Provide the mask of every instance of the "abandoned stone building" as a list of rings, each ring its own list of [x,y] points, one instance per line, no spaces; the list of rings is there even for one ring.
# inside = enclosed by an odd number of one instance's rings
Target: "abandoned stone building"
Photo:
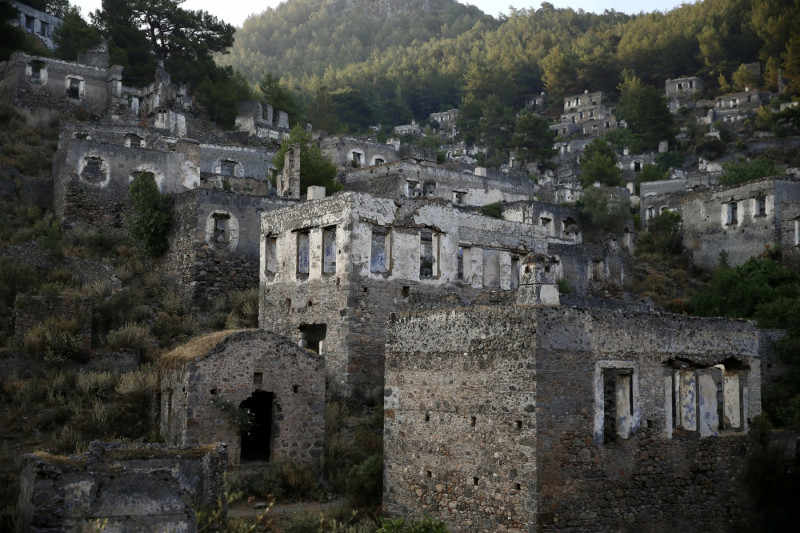
[[[404,159],[375,167],[348,171],[345,180],[345,185],[348,190],[363,192],[383,197],[432,198],[444,199],[456,205],[482,206],[490,203],[503,201],[508,202],[533,199],[535,191],[535,182],[523,173],[509,173],[468,165],[452,163],[444,165],[409,159]]]
[[[191,139],[165,135],[160,129],[120,124],[108,124],[64,123],[60,127],[59,148],[54,157],[53,171],[54,209],[61,220],[69,225],[79,223],[97,227],[123,227],[125,216],[129,209],[128,186],[137,172],[152,173],[161,193],[172,195],[198,187],[222,189],[265,195],[271,190],[267,174],[272,164],[272,153],[263,148],[244,147],[203,143]]]
[[[561,116],[559,123],[549,127],[562,136],[568,136],[577,133],[594,137],[603,134],[608,130],[617,128],[617,120],[609,108],[603,104],[603,100],[608,98],[601,92],[590,93],[587,91],[582,94],[568,96],[564,98],[564,112]]]
[[[394,314],[388,327],[386,350],[384,442],[384,510],[390,514],[418,518],[425,514],[442,520],[452,532],[599,531],[731,530],[735,524],[747,524],[750,509],[745,490],[744,467],[752,443],[746,436],[749,421],[760,412],[759,333],[754,323],[719,319],[700,319],[646,311],[637,306],[598,309],[569,306],[475,306],[468,308]]]
[[[194,308],[204,311],[212,309],[215,303],[234,291],[243,291],[257,288],[259,283],[260,241],[260,221],[262,213],[289,205],[295,202],[274,197],[236,193],[232,191],[198,188],[175,195],[169,240],[170,246],[158,265],[161,275],[172,283]]]
[[[237,130],[247,132],[252,135],[262,139],[266,139],[278,142],[289,136],[289,119],[288,114],[284,111],[274,109],[272,105],[262,105],[258,100],[249,100],[238,104],[238,115],[235,120],[235,125]]]
[[[345,173],[353,169],[376,166],[394,162],[401,158],[399,142],[395,144],[383,143],[339,134],[322,137],[319,142],[322,153],[339,167]]]
[[[453,139],[457,136],[456,122],[461,111],[457,109],[451,109],[443,112],[433,113],[429,114],[429,121],[431,124],[435,123],[438,127],[439,133],[442,138],[449,139]]]
[[[800,203],[800,180],[792,177],[770,177],[738,185],[722,186],[688,195],[683,199],[680,212],[683,219],[684,245],[691,253],[693,263],[707,269],[713,269],[719,265],[721,252],[725,253],[728,264],[737,265],[764,252],[766,246],[779,246],[786,264],[796,265],[800,263],[800,251],[798,247],[798,207]]]
[[[754,116],[759,107],[769,104],[773,93],[760,91],[756,88],[748,88],[744,91],[726,94],[717,98],[712,102],[708,101],[698,102],[698,106],[707,110],[705,116],[700,118],[701,123],[712,125],[716,122],[720,122],[730,127],[740,127],[745,119]]]
[[[419,309],[508,299],[518,285],[520,260],[530,253],[545,251],[547,245],[544,227],[506,221],[455,208],[445,202],[378,198],[362,193],[347,192],[263,214],[260,283],[260,326],[286,336],[324,355],[327,375],[349,392],[358,387],[379,387],[383,378],[384,327],[390,313],[399,309]]]
[[[196,339],[163,356],[161,364],[161,398],[160,421],[161,433],[168,444],[179,446],[202,446],[220,442],[226,442],[230,464],[284,460],[310,463],[321,456],[323,447],[325,400],[325,375],[322,357],[298,346],[293,340],[260,330],[214,332]],[[233,413],[239,408],[248,410],[254,416],[250,427],[237,426]]]
[[[19,51],[13,53],[6,62],[0,62],[0,97],[18,107],[58,110],[74,110],[80,107],[98,113],[103,113],[110,108],[117,107],[122,104],[122,66],[108,66],[108,53],[100,51],[93,55],[102,56],[97,61],[81,63],[29,55]]]
[[[424,130],[420,124],[417,124],[415,120],[412,120],[411,124],[401,125],[395,126],[394,131],[398,136],[403,136],[407,135],[414,136],[420,136]]]
[[[668,79],[665,82],[665,89],[667,102],[670,112],[675,113],[682,107],[694,107],[693,100],[697,95],[702,94],[704,87],[702,79],[697,77],[680,77],[682,78]]]
[[[38,453],[24,456],[20,482],[20,495],[17,506],[17,531],[21,533],[42,533],[56,531],[160,531],[183,532],[196,531],[198,526],[197,509],[216,507],[218,500],[225,497],[224,475],[228,464],[226,447],[220,444],[191,448],[175,448],[160,444],[91,442],[87,452],[67,457]],[[221,518],[225,519],[227,509],[223,508]]]
[[[518,206],[513,217],[525,220],[512,221],[483,216],[474,209],[458,207],[440,200],[380,198],[361,193],[349,192],[265,213],[261,219],[260,326],[295,339],[299,343],[325,356],[326,376],[343,387],[345,392],[379,386],[383,377],[383,351],[386,321],[391,312],[512,301],[519,285],[521,263],[530,255],[555,249],[558,256],[551,266],[555,275],[566,278],[579,294],[620,294],[624,275],[622,254],[618,246],[580,247],[580,231],[571,211],[553,206]]]
[[[17,18],[12,21],[12,24],[20,27],[27,33],[35,36],[50,50],[54,50],[53,33],[63,23],[62,19],[48,13],[35,9],[28,5],[13,0],[9,0],[9,4],[18,12]]]

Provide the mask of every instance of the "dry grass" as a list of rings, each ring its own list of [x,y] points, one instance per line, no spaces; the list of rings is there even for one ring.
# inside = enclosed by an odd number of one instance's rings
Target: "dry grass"
[[[243,330],[225,330],[207,334],[193,339],[163,355],[161,359],[163,363],[167,364],[171,363],[178,364],[185,362],[191,361],[207,353],[226,338],[232,334]]]

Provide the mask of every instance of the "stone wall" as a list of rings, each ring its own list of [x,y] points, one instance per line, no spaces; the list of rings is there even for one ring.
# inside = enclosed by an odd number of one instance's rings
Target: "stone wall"
[[[260,327],[303,341],[310,326],[325,330],[319,349],[325,356],[327,376],[336,380],[350,393],[356,387],[376,387],[382,382],[385,324],[391,311],[455,306],[494,301],[514,301],[514,288],[519,284],[519,269],[524,255],[545,251],[544,231],[541,227],[491,218],[453,208],[442,202],[406,200],[402,203],[355,193],[345,193],[265,214],[262,220]]]
[[[742,184],[721,188],[687,197],[683,204],[684,246],[692,251],[692,262],[704,268],[715,268],[719,262],[720,253],[725,251],[729,265],[737,265],[763,252],[767,246],[773,246],[785,242],[785,223],[787,217],[782,208],[786,202],[790,202],[790,207],[800,201],[800,181],[792,178],[766,178]],[[792,231],[786,241],[794,236]]]
[[[262,213],[293,203],[285,200],[206,189],[195,189],[176,196],[173,212],[173,223],[169,234],[170,247],[165,255],[159,262],[159,269],[163,276],[174,283],[194,306],[207,310],[232,291],[258,288],[258,271],[260,247],[260,218]]]
[[[320,142],[320,147],[324,155],[330,159],[342,170],[346,172],[356,168],[361,168],[394,162],[399,159],[399,154],[394,145],[340,135],[324,137]]]
[[[80,326],[77,335],[86,349],[91,347],[92,321],[91,303],[87,298],[59,296],[34,296],[18,294],[14,306],[14,338],[22,342],[26,333],[32,329],[43,324],[48,318],[53,317],[68,320],[76,320]]]
[[[345,183],[347,190],[364,192],[383,197],[417,197],[445,199],[456,204],[480,206],[499,201],[511,202],[532,199],[534,194],[535,183],[524,175],[511,175],[485,169],[422,163],[411,160],[404,160],[359,170],[353,169],[348,171]]]
[[[386,514],[418,518],[426,514],[444,521],[450,532],[528,532],[536,517],[536,372],[531,333],[536,327],[520,308],[471,307],[466,309],[394,316],[389,326],[384,399],[384,510]]]
[[[214,507],[224,499],[223,475],[228,462],[224,444],[199,448],[171,448],[158,444],[128,444],[92,442],[87,453],[65,457],[39,453],[25,456],[20,481],[20,495],[17,512],[17,532],[34,533],[57,531],[167,531],[184,532],[195,531],[197,527],[197,509]]]
[[[22,52],[15,52],[4,64],[0,76],[0,91],[10,96],[16,105],[21,107],[58,109],[64,111],[73,111],[79,108],[101,114],[111,107],[121,103],[121,91],[122,67],[118,66],[108,67],[85,65],[73,62],[29,55]]]
[[[385,452],[384,507],[388,513],[420,518],[423,512],[443,520],[451,531],[662,531],[676,528],[695,531],[747,530],[751,502],[747,498],[743,469],[752,444],[746,435],[748,421],[760,412],[759,332],[752,322],[717,319],[698,319],[626,309],[581,309],[561,307],[473,308],[395,315],[389,327],[386,357],[384,448]],[[677,375],[692,385],[674,398]],[[698,384],[697,395],[686,393]]]
[[[238,408],[259,391],[271,394],[263,419],[255,408],[250,408],[255,414],[254,429],[260,421],[269,425],[269,434],[260,442],[263,460],[289,459],[310,464],[321,456],[324,436],[325,386],[323,361],[320,356],[302,348],[288,339],[263,331],[249,331],[213,333],[195,340],[162,358],[161,383],[161,433],[170,444],[198,446],[216,442],[227,442],[231,464],[239,464],[242,447],[242,436],[223,406]]]

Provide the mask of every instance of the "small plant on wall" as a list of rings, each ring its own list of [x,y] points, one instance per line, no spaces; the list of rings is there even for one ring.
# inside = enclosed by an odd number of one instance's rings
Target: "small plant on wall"
[[[228,416],[231,423],[242,433],[249,433],[253,426],[253,413],[248,409],[242,409],[235,406],[235,405],[228,401],[218,397],[214,397],[211,401],[212,406],[222,411]]]

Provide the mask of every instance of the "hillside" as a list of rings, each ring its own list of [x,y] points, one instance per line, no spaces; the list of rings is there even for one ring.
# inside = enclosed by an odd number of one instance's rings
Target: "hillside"
[[[800,69],[794,48],[800,40],[790,20],[797,20],[799,7],[765,0],[708,1],[685,5],[666,13],[656,12],[634,16],[608,11],[599,15],[571,9],[557,9],[547,2],[535,10],[512,10],[508,17],[499,21],[452,1],[412,2],[397,10],[387,1],[370,8],[360,0],[325,3],[321,0],[290,0],[247,21],[237,33],[231,53],[218,59],[242,71],[252,83],[270,73],[307,101],[318,100],[321,86],[330,94],[346,91],[357,95],[359,113],[369,114],[367,123],[398,123],[456,106],[467,98],[497,96],[503,105],[519,109],[528,97],[545,90],[553,112],[564,95],[590,90],[616,91],[622,70],[631,69],[646,83],[661,87],[666,78],[688,75],[702,76],[709,95],[723,89],[741,64],[760,60],[765,66],[764,83],[768,88],[776,83],[779,67],[783,75],[796,80]]]

